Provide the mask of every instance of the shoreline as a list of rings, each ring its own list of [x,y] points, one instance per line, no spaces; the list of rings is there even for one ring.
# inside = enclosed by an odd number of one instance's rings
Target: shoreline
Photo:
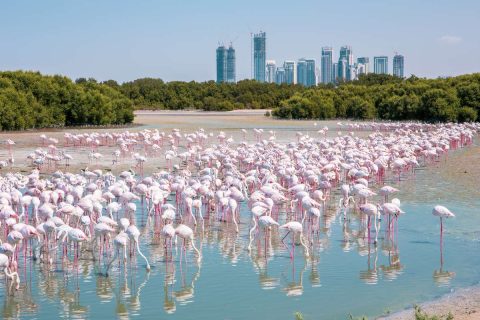
[[[180,110],[150,110],[147,109],[143,110],[134,110],[134,116],[142,115],[140,116],[151,115],[174,116],[182,116],[186,115],[191,116],[193,115],[198,116],[235,116],[258,115],[264,115],[267,111],[271,111],[271,109],[239,109],[228,111],[215,111],[193,110],[188,110],[184,109]]]
[[[455,320],[473,320],[480,319],[480,284],[458,289],[432,300],[417,304],[425,314],[426,313],[430,316],[446,317],[450,312],[453,316]],[[415,318],[414,306],[388,315],[384,315],[374,318],[378,320],[410,320]]]

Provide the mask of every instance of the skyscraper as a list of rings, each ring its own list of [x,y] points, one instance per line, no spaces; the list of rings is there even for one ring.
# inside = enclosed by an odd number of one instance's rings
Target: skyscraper
[[[357,63],[359,66],[359,69],[363,69],[363,72],[359,74],[365,73],[363,74],[368,74],[370,72],[369,67],[369,57],[360,57],[358,58],[357,59]],[[359,65],[363,65],[363,67],[362,67]]]
[[[235,54],[235,50],[231,44],[227,51],[227,49],[224,45],[220,45],[216,51],[217,75],[217,83],[221,83],[225,82],[234,83],[236,80],[236,72],[235,67],[236,61]]]
[[[261,31],[257,34],[254,34],[253,43],[253,49],[254,79],[259,82],[265,82],[266,78],[265,74],[266,72],[266,33]]]
[[[276,81],[276,62],[273,60],[268,60],[266,63],[266,81],[269,83],[275,83]]]
[[[348,81],[352,80],[351,69],[353,66],[353,55],[351,46],[342,46],[340,49],[338,64],[338,79]],[[343,63],[342,60],[346,60]],[[342,68],[344,69],[339,69]]]
[[[388,74],[388,57],[386,56],[377,56],[379,57],[374,57],[374,73],[377,74]]]
[[[306,62],[306,75],[307,73],[306,79],[307,77],[306,86],[317,86],[316,64],[314,59],[307,59]]]
[[[236,63],[235,50],[232,45],[231,43],[227,51],[227,59],[226,57],[227,64],[226,77],[226,81],[230,83],[235,83],[236,81]]]
[[[316,77],[315,60],[311,59],[305,59],[303,58],[298,61],[297,66],[297,83],[306,86],[315,86],[316,84]]]
[[[332,77],[333,75],[332,82],[335,83],[336,83],[338,78],[338,63],[333,63],[333,67],[332,70],[333,68]]]
[[[227,79],[227,49],[222,45],[217,48],[216,53],[217,76],[217,83],[222,83],[226,81]]]
[[[335,81],[333,67],[333,49],[330,47],[324,47],[322,48],[321,69],[321,82],[326,84],[327,83],[331,83]]]
[[[295,62],[293,61],[286,61],[284,62],[285,78],[285,83],[290,84],[295,84],[297,83],[296,78],[296,70]]]
[[[404,76],[404,56],[402,55],[396,54],[393,59],[393,75],[398,77],[403,78]]]
[[[336,80],[339,81],[349,81],[351,76],[351,72],[346,58],[344,57],[340,59],[339,60],[337,66],[337,76]]]
[[[306,86],[307,78],[307,64],[305,59],[303,58],[297,62],[297,83],[302,85]]]
[[[282,67],[278,67],[276,70],[276,77],[275,82],[278,84],[286,83],[285,74],[285,69]]]

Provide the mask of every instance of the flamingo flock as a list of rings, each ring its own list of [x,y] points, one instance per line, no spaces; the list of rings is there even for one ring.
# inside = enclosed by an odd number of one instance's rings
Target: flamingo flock
[[[390,185],[414,175],[417,167],[437,164],[440,158],[451,151],[471,144],[480,127],[476,124],[364,123],[347,125],[339,123],[339,127],[351,133],[327,137],[328,128],[321,129],[316,137],[300,132],[296,133],[296,141],[278,142],[274,131],[267,133],[260,129],[253,130],[254,142],[246,141],[249,131],[242,129],[243,141],[237,142],[222,131],[218,135],[201,129],[187,134],[175,129],[168,133],[150,130],[136,132],[64,134],[64,142],[42,135],[38,147],[23,160],[29,161],[30,173],[24,174],[7,169],[14,163],[15,142],[7,140],[8,158],[0,167],[0,267],[13,287],[19,288],[21,281],[19,271],[33,261],[47,265],[61,265],[78,271],[79,259],[90,259],[96,263],[100,275],[108,276],[112,269],[129,268],[128,260],[141,264],[147,272],[159,262],[153,262],[141,249],[140,243],[154,236],[162,240],[154,244],[164,246],[164,261],[173,261],[177,245],[181,242],[180,261],[187,260],[187,251],[191,250],[198,265],[202,260],[202,247],[196,236],[213,223],[225,225],[237,234],[245,232],[249,242],[243,249],[250,252],[264,242],[264,253],[268,253],[273,228],[282,234],[281,240],[293,261],[297,255],[295,249],[300,246],[306,260],[315,255],[315,246],[322,220],[332,206],[339,220],[347,221],[357,215],[365,227],[363,237],[367,243],[376,246],[383,228],[386,237],[395,237],[400,217],[405,213],[398,198],[390,198],[400,190]],[[130,168],[116,173],[99,168],[110,161],[114,167],[127,159],[134,161]],[[443,218],[454,216],[446,207],[436,206],[432,213],[440,218],[443,235]],[[75,163],[75,157],[82,152],[88,153],[88,168]],[[355,131],[369,131],[364,137],[356,136]]]

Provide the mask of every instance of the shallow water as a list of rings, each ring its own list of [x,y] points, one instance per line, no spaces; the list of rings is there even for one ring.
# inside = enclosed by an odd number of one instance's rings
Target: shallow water
[[[384,223],[378,245],[368,244],[360,225],[359,215],[352,212],[350,221],[344,222],[340,215],[335,215],[335,201],[331,199],[327,216],[321,218],[319,236],[312,239],[314,246],[312,257],[305,261],[302,246],[295,246],[295,257],[292,261],[287,250],[280,240],[284,235],[273,229],[266,253],[262,234],[255,243],[251,255],[246,249],[248,242],[249,214],[246,204],[242,204],[240,233],[236,235],[231,225],[212,220],[202,228],[196,228],[196,242],[203,254],[202,262],[198,265],[192,250],[188,250],[187,261],[180,262],[180,245],[171,263],[165,262],[162,242],[153,235],[151,222],[146,221],[139,203],[137,213],[137,222],[142,228],[141,248],[152,264],[152,272],[146,273],[142,259],[130,262],[126,270],[116,262],[109,278],[99,275],[107,258],[94,264],[88,251],[83,254],[78,273],[71,267],[71,262],[59,263],[53,268],[28,260],[26,269],[21,265],[21,289],[9,296],[4,280],[0,283],[0,311],[3,318],[110,318],[239,319],[251,318],[266,319],[293,319],[296,311],[302,312],[306,319],[347,319],[347,314],[377,316],[389,311],[395,311],[437,297],[454,289],[478,283],[480,279],[480,239],[479,190],[477,184],[480,175],[474,163],[478,163],[480,147],[474,146],[453,152],[433,166],[402,177],[403,181],[387,181],[401,190],[396,196],[402,200],[402,209],[407,213],[400,217],[395,242],[384,236]],[[445,205],[458,215],[444,224],[443,268],[440,268],[439,219],[432,216],[431,211],[435,204]],[[300,122],[286,126],[268,120],[264,127],[274,126],[282,139],[294,139],[294,131],[304,129],[308,124]],[[215,119],[209,118],[198,125],[209,129]],[[260,123],[254,122],[251,127],[261,127]],[[221,126],[229,128],[230,122]]]

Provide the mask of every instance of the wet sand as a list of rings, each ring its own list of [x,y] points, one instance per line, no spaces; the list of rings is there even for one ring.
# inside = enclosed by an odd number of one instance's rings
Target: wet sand
[[[446,317],[449,312],[453,315],[455,320],[476,320],[480,319],[480,286],[473,286],[468,288],[463,288],[442,297],[436,300],[420,304],[421,309],[429,315],[431,316],[435,315],[439,317]],[[388,316],[376,318],[380,320],[409,320],[414,319],[414,307]]]

